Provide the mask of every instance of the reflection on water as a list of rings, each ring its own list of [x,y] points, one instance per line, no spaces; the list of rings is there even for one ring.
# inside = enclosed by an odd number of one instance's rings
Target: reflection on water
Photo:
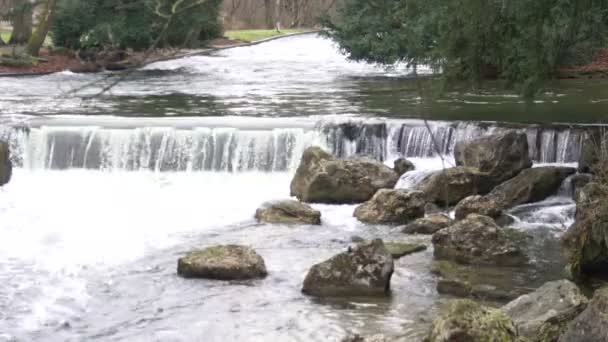
[[[417,82],[410,77],[410,71],[402,64],[389,68],[348,61],[331,41],[312,34],[278,40],[255,46],[225,50],[210,56],[191,57],[153,64],[129,76],[109,93],[94,99],[84,100],[80,97],[97,93],[103,84],[81,90],[76,97],[68,93],[107,75],[77,75],[66,72],[47,76],[4,79],[0,84],[0,114],[109,114],[135,116],[209,116],[232,115],[275,116],[300,116],[341,114],[409,118],[428,118],[444,120],[470,120],[536,122],[597,122],[606,120],[608,111],[608,95],[605,91],[608,80],[571,80],[554,82],[548,91],[533,103],[526,103],[513,93],[504,91],[498,84],[487,83],[483,92],[451,91],[432,101],[421,101]]]

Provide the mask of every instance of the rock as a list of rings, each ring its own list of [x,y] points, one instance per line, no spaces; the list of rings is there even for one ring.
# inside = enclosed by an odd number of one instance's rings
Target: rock
[[[392,190],[397,182],[399,177],[393,170],[381,163],[367,158],[354,158],[343,160],[338,160],[318,147],[311,147],[304,152],[299,166],[291,183],[291,195],[304,202],[338,204],[362,203],[369,200],[378,190],[387,188]]]
[[[178,260],[178,274],[186,278],[202,278],[222,280],[240,280],[258,278],[262,278],[266,276],[267,272],[264,261],[254,250],[248,247],[235,245],[221,245],[206,248],[188,253],[186,256]]]
[[[564,180],[575,172],[575,168],[563,167],[539,167],[525,170],[515,177],[499,185],[483,198],[483,201],[494,201],[502,210],[519,205],[528,203],[539,202],[556,193]]]
[[[526,134],[512,131],[505,133],[486,136],[470,141],[457,143],[455,147],[454,154],[457,165],[473,168],[488,174],[498,183],[505,181],[515,176],[523,170],[532,167],[532,162],[529,156],[529,148]]]
[[[502,310],[506,312],[513,320],[518,329],[520,336],[527,338],[531,341],[538,342],[544,342],[557,341],[558,337],[565,329],[567,324],[586,308],[588,300],[575,284],[567,280],[548,282],[533,292],[522,296],[502,307]]]
[[[608,336],[608,288],[604,288],[596,291],[593,297],[583,312],[571,322],[568,325],[563,335],[559,338],[559,342],[593,342],[606,341]]]
[[[535,202],[539,202],[556,193],[565,179],[576,171],[572,168],[564,167],[539,167],[524,170],[518,175],[503,183],[494,188],[491,192],[484,196],[471,196],[464,199],[458,203],[455,209],[455,215],[456,219],[460,219],[464,218],[470,214],[478,214],[488,216],[494,218],[498,218],[503,215],[503,211],[518,205]]]
[[[427,203],[425,206],[425,215],[429,215],[434,214],[441,213],[443,212],[439,206],[438,206],[434,203]]]
[[[283,200],[264,203],[262,207],[258,209],[255,214],[255,218],[259,221],[268,223],[289,224],[300,224],[321,225],[321,213],[308,205],[294,200]]]
[[[358,206],[354,212],[354,216],[359,220],[366,223],[381,224],[405,224],[424,215],[424,207],[426,203],[424,195],[422,192],[413,191],[401,189],[381,189],[374,195],[372,199]]]
[[[415,165],[411,162],[405,159],[401,158],[400,158],[394,161],[394,171],[398,174],[396,175],[400,176],[410,171],[415,170]]]
[[[97,63],[93,62],[84,62],[86,63],[82,63],[79,65],[74,67],[69,70],[70,71],[74,73],[96,73],[101,71],[102,69]]]
[[[428,201],[441,205],[453,205],[465,198],[469,196],[488,193],[497,183],[486,174],[472,168],[460,167],[455,167],[446,169],[433,173],[418,184],[415,189],[424,192]]]
[[[10,149],[8,143],[0,141],[0,186],[7,184],[11,180],[12,176],[12,163],[10,157]]]
[[[408,243],[400,242],[388,242],[384,244],[393,258],[393,259],[397,259],[402,257],[408,255],[426,250],[427,246],[423,244]]]
[[[576,199],[577,207],[574,224],[570,227],[564,235],[563,239],[569,264],[569,269],[572,276],[579,277],[584,274],[595,274],[604,275],[608,274],[608,187],[595,183],[589,183],[580,191]]]
[[[308,295],[324,297],[329,296],[352,296],[387,295],[390,290],[390,281],[394,268],[393,258],[381,240],[377,239],[369,242],[365,242],[349,248],[346,252],[341,253],[321,263],[314,265],[309,271],[304,281],[302,292]]]
[[[136,66],[132,63],[128,61],[124,61],[122,62],[111,62],[104,64],[104,68],[109,71],[122,71],[127,70]]]
[[[418,219],[411,223],[401,228],[401,231],[406,234],[433,234],[442,229],[446,228],[452,224],[453,220],[447,216],[443,214],[432,214],[422,218]]]
[[[458,203],[455,209],[455,217],[457,220],[461,220],[465,218],[470,214],[477,214],[486,216],[494,218],[498,218],[502,215],[502,211],[498,204],[493,199],[487,199],[482,196],[478,195],[469,196]]]
[[[597,181],[596,177],[595,176],[591,174],[587,174],[583,173],[584,174],[576,174],[571,176],[570,179],[570,190],[572,197],[572,198],[576,199],[580,190],[589,183]]]
[[[453,262],[445,260],[435,260],[431,267],[431,272],[439,277],[437,284],[437,291],[442,294],[447,294],[458,297],[469,297],[483,300],[504,301],[512,300],[526,293],[522,285],[529,285],[518,283],[519,277],[517,276],[519,269],[515,268],[490,266],[470,265],[463,265]]]
[[[434,254],[436,258],[450,260],[466,264],[511,266],[525,264],[528,258],[522,249],[522,241],[526,239],[524,234],[512,229],[499,227],[492,218],[475,214],[471,214],[465,219],[456,223],[449,227],[439,231],[433,235]]]
[[[431,331],[428,337],[428,342],[460,342],[487,341],[514,342],[518,340],[518,336],[517,329],[512,321],[505,313],[500,310],[486,307],[467,299],[451,300],[446,307],[441,311],[440,315],[433,323]]]
[[[606,158],[605,154],[608,149],[608,135],[606,132],[598,130],[587,132],[582,141],[581,152],[579,159],[578,168],[579,173],[590,173],[595,174],[596,172],[598,162],[602,159]]]
[[[365,337],[358,334],[354,334],[356,335],[350,335],[342,339],[341,342],[388,342],[392,340],[386,337],[387,336],[379,335],[367,336]]]

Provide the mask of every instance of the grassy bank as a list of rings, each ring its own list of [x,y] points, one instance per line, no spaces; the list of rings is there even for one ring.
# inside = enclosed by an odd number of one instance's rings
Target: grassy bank
[[[273,37],[278,36],[289,34],[304,32],[309,31],[305,29],[284,29],[279,32],[275,30],[261,30],[257,29],[255,30],[231,30],[225,32],[225,36],[230,39],[241,40],[249,42],[252,42]]]

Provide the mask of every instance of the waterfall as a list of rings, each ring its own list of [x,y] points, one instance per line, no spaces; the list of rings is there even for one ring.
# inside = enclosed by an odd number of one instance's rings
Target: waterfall
[[[245,124],[233,126],[185,127],[157,126],[120,128],[97,125],[64,125],[0,126],[0,138],[9,142],[14,163],[18,166],[33,169],[62,169],[79,168],[109,170],[202,171],[222,171],[226,172],[259,171],[273,172],[294,170],[304,149],[313,145],[321,146],[340,158],[356,155],[368,155],[382,162],[399,157],[410,157],[425,158],[452,153],[456,143],[489,134],[515,129],[525,132],[528,138],[531,158],[537,162],[554,163],[576,162],[579,156],[584,127],[572,127],[564,126],[548,127],[466,122],[428,122],[428,126],[419,120],[370,120],[352,119],[339,121],[320,120],[311,125],[289,128],[287,120],[273,128],[254,123],[249,127]]]

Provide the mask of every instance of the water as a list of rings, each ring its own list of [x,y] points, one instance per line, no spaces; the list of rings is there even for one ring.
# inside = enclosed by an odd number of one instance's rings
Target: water
[[[257,224],[252,217],[257,207],[267,200],[289,198],[289,184],[304,148],[317,144],[342,157],[365,153],[390,165],[397,157],[409,157],[418,169],[403,176],[397,187],[410,188],[426,174],[455,163],[450,156],[456,142],[515,128],[527,134],[532,158],[539,164],[577,163],[584,125],[529,125],[463,121],[484,112],[483,120],[492,120],[499,111],[525,107],[509,94],[450,94],[430,108],[409,91],[408,69],[401,65],[390,69],[344,61],[330,42],[310,35],[215,54],[156,64],[136,73],[108,94],[92,100],[82,100],[81,94],[95,94],[96,88],[89,88],[74,96],[67,92],[92,81],[100,75],[56,74],[42,77],[0,80],[0,138],[9,141],[16,168],[12,182],[0,189],[0,341],[338,341],[348,332],[402,336],[406,340],[420,340],[442,302],[450,298],[435,292],[437,278],[431,274],[432,249],[397,260],[389,299],[350,298],[320,301],[300,294],[301,284],[309,267],[347,248],[352,236],[429,243],[430,237],[405,236],[391,227],[359,224],[352,215],[355,206],[313,205],[324,214],[322,227]],[[513,286],[533,287],[560,277],[563,266],[557,239],[573,219],[574,204],[565,191],[545,201],[512,209],[516,227],[535,237],[529,247],[534,265],[512,274]],[[250,282],[222,282],[180,279],[176,274],[176,260],[188,250],[220,243],[250,244],[265,258],[270,277]],[[555,121],[591,123],[606,103],[599,92],[589,91],[583,96],[562,87],[564,93],[548,94],[566,110],[576,94],[579,117],[555,115]],[[544,102],[535,107],[540,118],[556,104]],[[435,119],[426,124],[419,118],[431,112]],[[528,118],[514,116],[512,121],[535,121]]]

